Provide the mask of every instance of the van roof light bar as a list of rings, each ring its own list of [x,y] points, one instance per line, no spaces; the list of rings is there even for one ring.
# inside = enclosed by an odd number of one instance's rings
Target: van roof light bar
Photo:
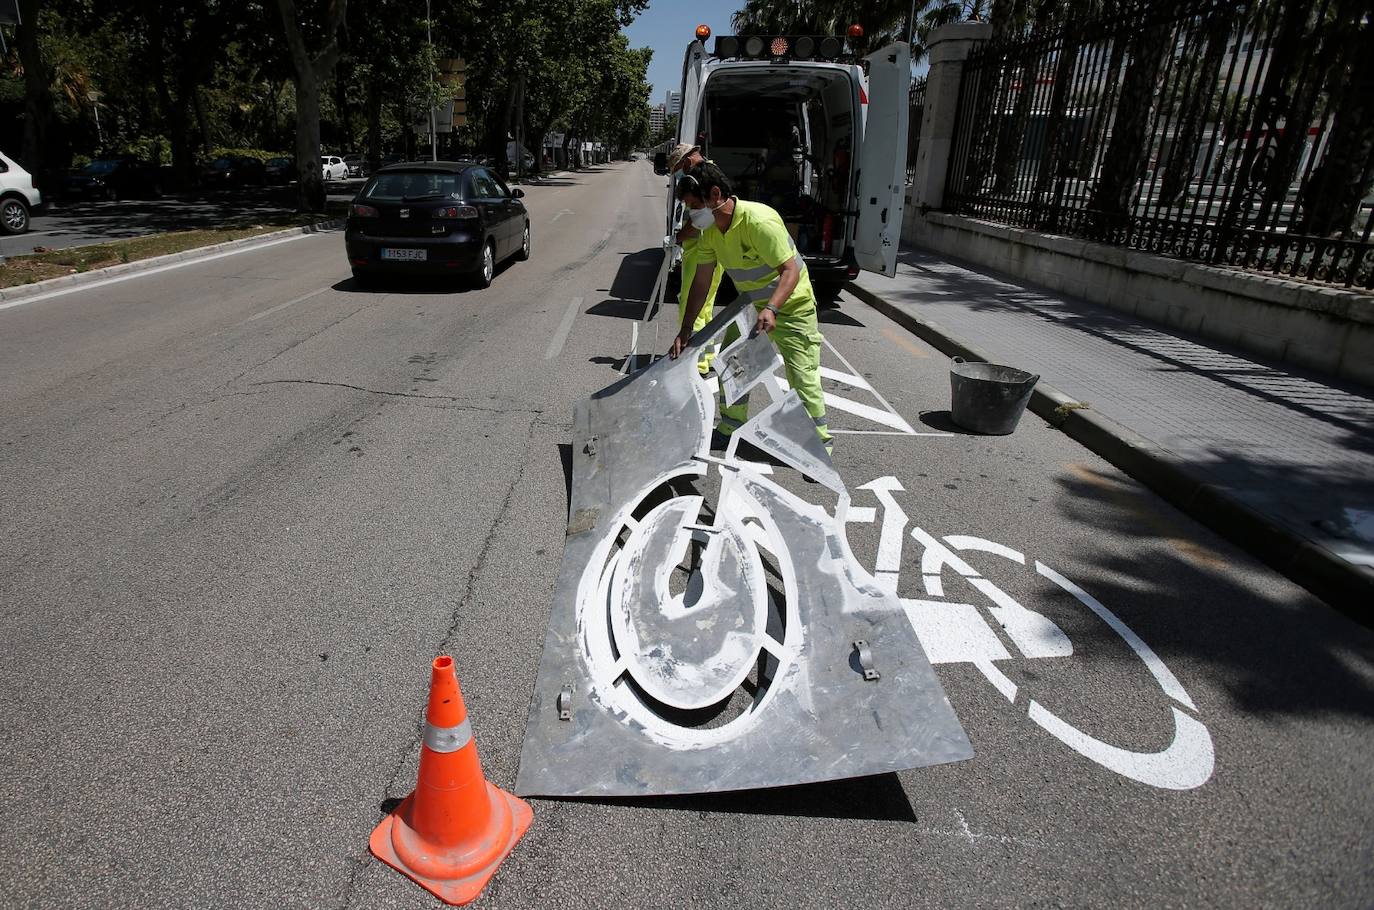
[[[782,35],[723,35],[716,37],[712,57],[723,60],[768,60],[772,62],[811,61],[834,62],[839,61],[852,62],[853,54],[845,55],[844,39],[840,36]]]

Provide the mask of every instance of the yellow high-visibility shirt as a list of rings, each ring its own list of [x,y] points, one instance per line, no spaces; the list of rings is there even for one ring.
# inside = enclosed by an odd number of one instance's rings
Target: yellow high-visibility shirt
[[[780,216],[773,208],[761,203],[736,200],[732,221],[727,231],[723,232],[714,224],[702,232],[696,252],[697,266],[718,262],[732,279],[738,291],[760,310],[767,304],[779,280],[778,267],[791,258],[800,266],[800,276],[795,288],[782,308],[779,318],[789,322],[800,319],[814,321],[816,313],[815,297],[806,266]]]

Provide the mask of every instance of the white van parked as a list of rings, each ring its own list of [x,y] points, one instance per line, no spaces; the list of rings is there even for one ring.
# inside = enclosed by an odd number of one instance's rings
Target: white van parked
[[[811,280],[822,294],[857,276],[860,269],[893,276],[902,222],[911,69],[909,45],[899,41],[860,59],[849,53],[844,41],[836,36],[718,36],[709,54],[705,45],[711,30],[701,25],[685,54],[678,141],[696,145],[730,177],[739,198],[768,204],[780,212],[807,264]],[[681,208],[670,197],[669,232],[681,221]],[[660,174],[667,170],[662,153],[654,161]],[[863,34],[854,26],[851,36]]]
[[[31,212],[41,209],[42,201],[40,192],[34,185],[31,175],[10,158],[0,152],[0,233],[11,234],[23,233],[29,230]]]

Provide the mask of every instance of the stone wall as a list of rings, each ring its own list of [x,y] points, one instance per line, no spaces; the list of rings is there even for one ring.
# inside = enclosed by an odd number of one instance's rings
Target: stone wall
[[[1294,281],[1239,270],[1189,263],[1167,257],[933,211],[922,214],[909,198],[905,214],[903,242],[1207,338],[1227,343],[1238,349],[1374,386],[1374,295]]]

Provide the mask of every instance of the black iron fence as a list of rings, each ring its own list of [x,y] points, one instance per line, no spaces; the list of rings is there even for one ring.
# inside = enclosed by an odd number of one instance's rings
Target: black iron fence
[[[1199,261],[1364,288],[1374,288],[1374,29],[1368,0],[1120,0],[1089,18],[1090,0],[1070,0],[1041,7],[1058,10],[1058,16],[977,48],[969,57],[961,85],[955,143],[946,185],[945,209],[991,220]]]
[[[913,182],[923,116],[926,90],[926,77],[921,77],[912,82],[909,95],[908,139],[906,161],[906,184],[910,186]]]

